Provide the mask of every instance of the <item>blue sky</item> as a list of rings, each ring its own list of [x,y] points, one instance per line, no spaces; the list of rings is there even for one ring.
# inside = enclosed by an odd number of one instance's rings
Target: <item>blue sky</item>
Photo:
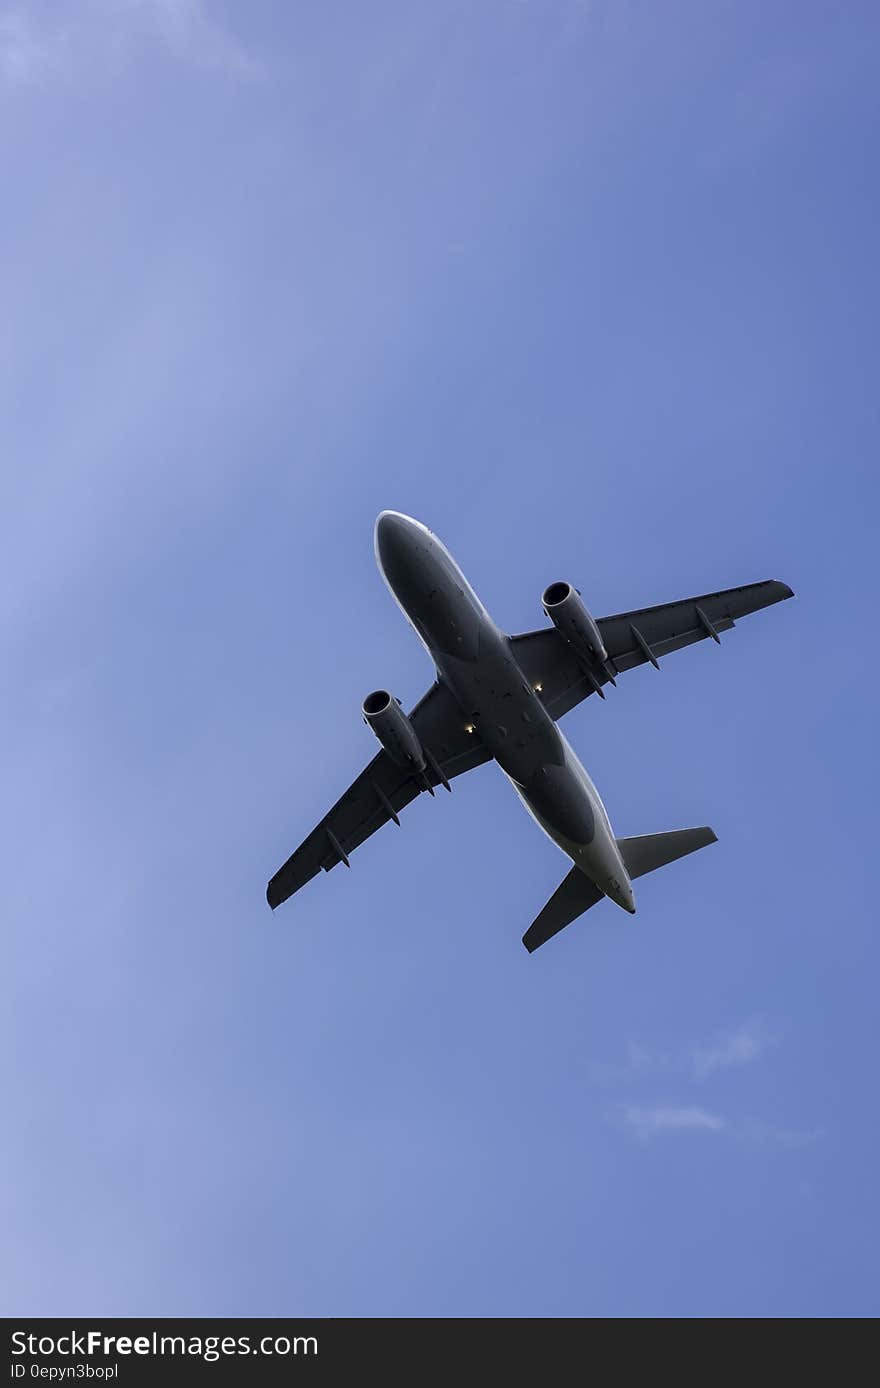
[[[230,5],[186,0],[0,5],[0,387],[4,985],[3,1308],[6,1314],[662,1316],[877,1314],[876,677],[878,11],[875,5],[461,1]],[[639,884],[636,918],[603,905],[531,958],[519,938],[566,870],[491,765],[422,804],[271,917],[264,882],[374,752],[358,703],[377,684],[414,703],[432,672],[374,568],[371,525],[384,506],[411,512],[441,534],[498,621],[512,632],[541,625],[540,591],[558,577],[575,582],[597,615],[771,576],[799,594],[726,636],[629,675],[603,705],[591,699],[564,722],[622,835],[711,822],[720,844]]]

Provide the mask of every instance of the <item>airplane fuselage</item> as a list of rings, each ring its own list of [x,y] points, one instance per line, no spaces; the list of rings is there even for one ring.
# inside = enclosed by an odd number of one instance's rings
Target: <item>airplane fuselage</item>
[[[630,912],[635,910],[632,888],[604,806],[589,776],[516,661],[508,636],[495,624],[442,542],[422,524],[397,512],[385,511],[377,519],[375,535],[376,560],[386,583],[431,656],[440,680],[450,689],[461,709],[463,721],[494,757],[541,828],[608,897]]]

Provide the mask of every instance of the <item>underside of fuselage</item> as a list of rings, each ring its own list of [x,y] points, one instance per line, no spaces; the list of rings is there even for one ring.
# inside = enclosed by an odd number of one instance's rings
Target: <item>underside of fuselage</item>
[[[635,911],[631,884],[604,807],[594,785],[515,659],[508,636],[498,628],[439,539],[423,525],[399,513],[385,511],[377,519],[375,537],[376,559],[386,583],[433,659],[439,676],[457,700],[466,727],[480,740],[502,768],[536,823],[599,889],[627,911]]]

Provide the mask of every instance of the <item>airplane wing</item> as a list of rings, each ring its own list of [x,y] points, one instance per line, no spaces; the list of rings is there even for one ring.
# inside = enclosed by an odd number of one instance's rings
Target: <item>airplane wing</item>
[[[613,668],[610,672],[595,664],[587,671],[555,626],[511,637],[514,656],[532,685],[541,686],[542,701],[555,721],[617,674],[649,662],[656,665],[661,657],[702,639],[719,639],[719,634],[733,627],[738,618],[793,596],[791,588],[778,581],[771,580],[598,619],[597,624]]]
[[[379,752],[307,838],[269,881],[266,898],[273,909],[289,898],[323,868],[327,872],[340,862],[348,863],[348,855],[390,819],[395,818],[424,789],[433,794],[435,787],[491,759],[490,755],[478,738],[465,730],[465,718],[455,698],[445,685],[435,682],[409,715],[427,757],[428,765],[422,778],[398,767],[383,749]]]

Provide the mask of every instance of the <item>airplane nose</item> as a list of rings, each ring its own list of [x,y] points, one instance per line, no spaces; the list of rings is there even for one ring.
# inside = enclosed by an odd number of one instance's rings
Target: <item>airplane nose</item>
[[[394,571],[407,550],[413,525],[409,518],[398,512],[387,510],[380,513],[376,520],[374,542],[377,559],[386,575]]]

